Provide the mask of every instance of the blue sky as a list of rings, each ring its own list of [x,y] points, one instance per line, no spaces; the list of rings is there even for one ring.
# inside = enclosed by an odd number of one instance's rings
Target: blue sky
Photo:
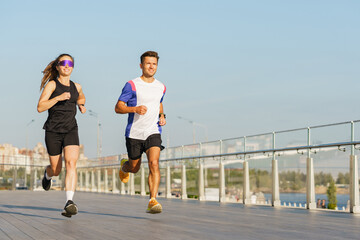
[[[223,139],[266,132],[360,119],[359,109],[360,43],[360,1],[337,1],[288,1],[284,0],[270,1],[135,1],[24,1],[15,0],[0,2],[0,61],[1,69],[0,92],[1,107],[0,130],[0,143],[10,143],[18,147],[25,147],[27,133],[29,137],[28,147],[33,147],[38,141],[44,144],[42,127],[48,113],[37,113],[36,108],[42,71],[48,63],[64,52],[75,56],[75,68],[71,79],[81,84],[87,99],[86,108],[98,113],[102,127],[102,155],[125,153],[124,133],[127,116],[114,114],[114,106],[125,82],[141,75],[138,57],[147,50],[158,50],[160,57],[157,78],[168,87],[164,103],[168,124],[164,129],[163,140],[166,146],[175,146],[192,143],[192,124],[177,117],[180,116],[207,127],[209,140]],[[89,157],[96,157],[96,119],[88,114],[82,115],[78,112],[77,116],[81,143],[85,144],[85,154]],[[196,141],[206,141],[204,127],[196,127]],[[32,118],[36,121],[28,125]]]

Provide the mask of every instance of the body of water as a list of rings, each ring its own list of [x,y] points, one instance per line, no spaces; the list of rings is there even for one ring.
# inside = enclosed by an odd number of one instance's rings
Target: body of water
[[[295,202],[298,207],[301,203],[303,207],[305,203],[306,205],[306,193],[280,193],[280,197],[281,203],[282,206],[285,202],[288,206],[290,202],[292,207],[293,206]],[[344,206],[346,208],[348,200],[350,199],[349,195],[345,194],[337,194],[337,206],[340,211]],[[319,199],[325,199],[326,201],[326,206],[328,203],[327,194],[316,194],[315,198],[316,202]],[[271,202],[272,195],[270,194],[264,194],[265,198],[266,198],[267,202]]]

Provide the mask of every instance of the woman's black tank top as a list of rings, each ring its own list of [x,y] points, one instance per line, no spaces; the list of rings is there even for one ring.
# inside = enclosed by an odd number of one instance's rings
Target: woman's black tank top
[[[50,98],[51,99],[55,97],[60,95],[65,92],[70,92],[71,96],[69,100],[61,101],[58,102],[52,107],[48,110],[48,117],[43,127],[45,130],[50,132],[65,133],[69,132],[77,128],[77,123],[75,117],[77,109],[76,108],[77,101],[79,94],[75,85],[71,80],[70,82],[70,86],[66,86],[62,84],[55,78],[56,87]]]

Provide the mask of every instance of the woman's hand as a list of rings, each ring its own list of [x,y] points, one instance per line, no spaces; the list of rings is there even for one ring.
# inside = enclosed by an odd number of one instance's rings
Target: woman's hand
[[[81,113],[85,113],[86,112],[86,108],[83,104],[79,104],[78,106],[79,110]]]

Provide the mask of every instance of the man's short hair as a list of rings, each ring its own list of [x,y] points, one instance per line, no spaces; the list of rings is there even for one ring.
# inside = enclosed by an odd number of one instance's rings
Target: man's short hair
[[[148,51],[144,53],[143,53],[140,58],[142,64],[146,56],[147,57],[156,57],[158,62],[159,58],[159,57],[157,52],[153,51]]]

